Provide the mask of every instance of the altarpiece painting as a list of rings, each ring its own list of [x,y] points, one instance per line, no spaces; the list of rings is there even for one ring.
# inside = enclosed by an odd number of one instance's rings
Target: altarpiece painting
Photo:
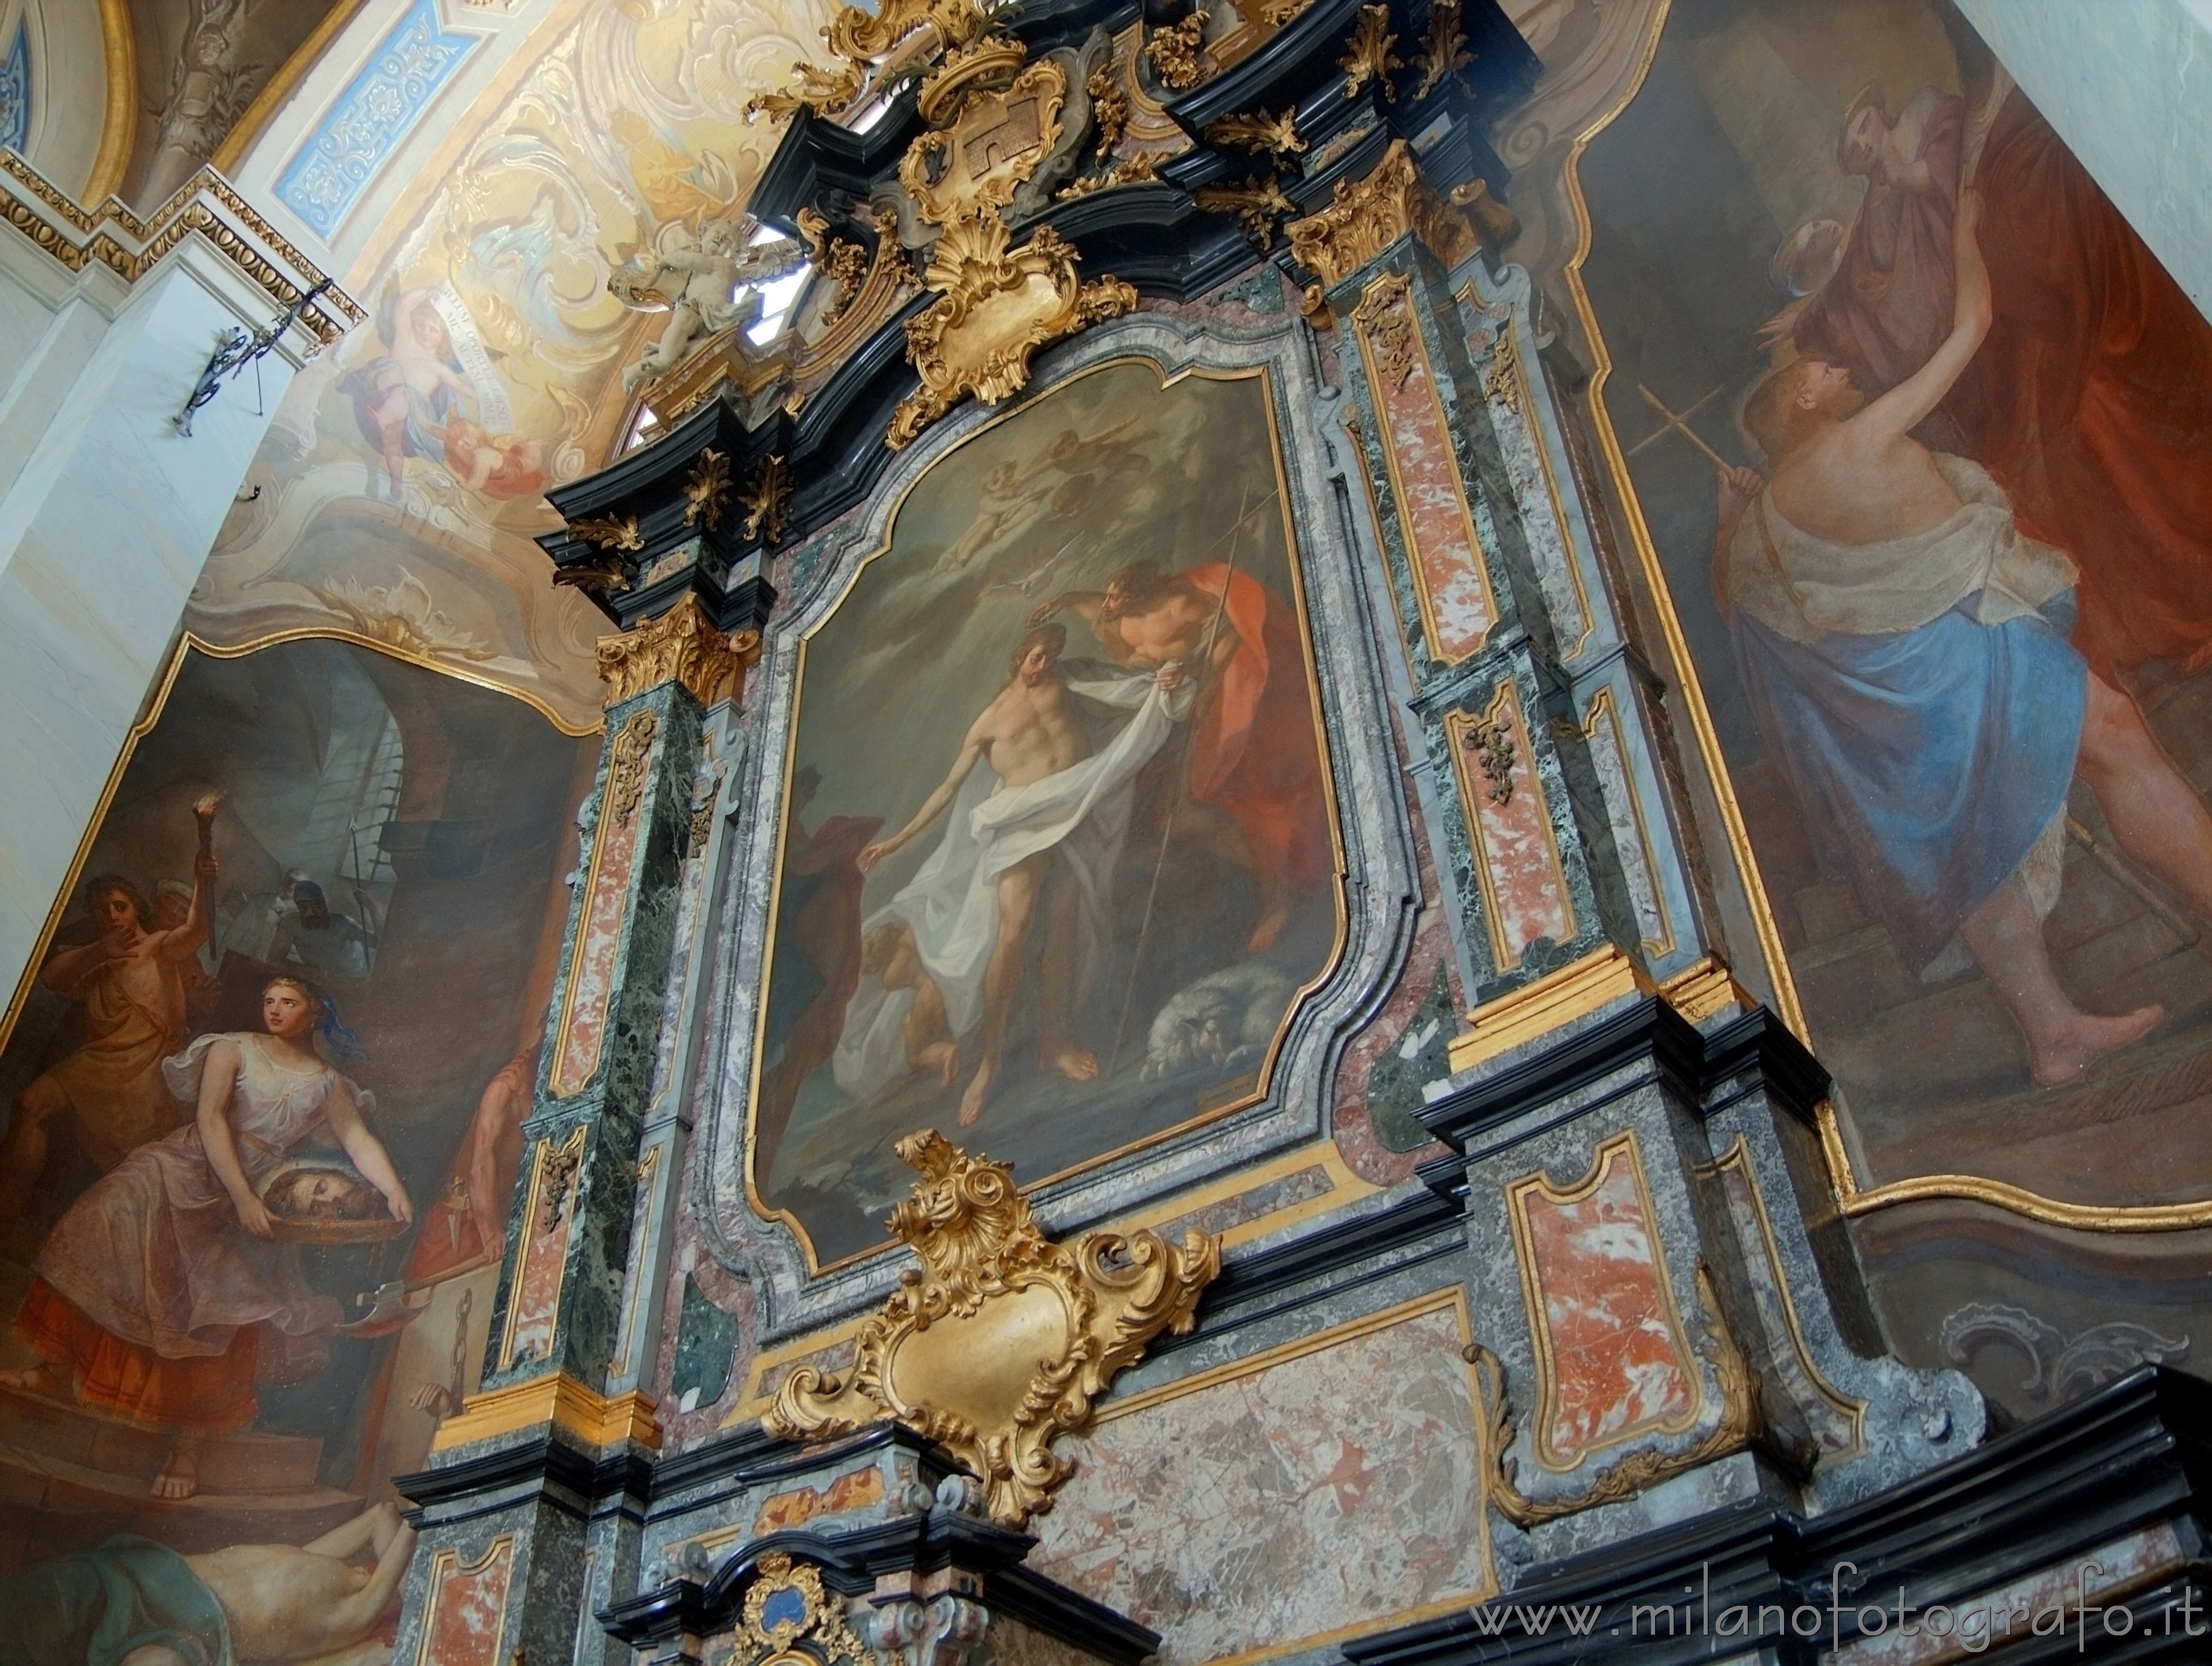
[[[1149,362],[1121,360],[1090,370],[976,435],[932,465],[899,502],[886,544],[804,642],[754,1097],[751,1182],[759,1201],[797,1224],[820,1263],[880,1243],[882,1211],[905,1187],[891,1150],[901,1135],[936,1125],[1039,1181],[1258,1097],[1292,1006],[1334,964],[1341,933],[1339,849],[1297,559],[1263,375],[1162,377]]]

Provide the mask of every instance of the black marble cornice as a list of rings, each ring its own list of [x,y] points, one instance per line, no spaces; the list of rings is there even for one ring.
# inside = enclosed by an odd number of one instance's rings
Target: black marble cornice
[[[682,1635],[707,1635],[734,1625],[763,1560],[777,1553],[817,1567],[825,1587],[846,1598],[871,1596],[884,1575],[926,1577],[951,1567],[981,1578],[983,1604],[1115,1666],[1134,1666],[1158,1647],[1158,1633],[1020,1566],[1036,1541],[1033,1535],[941,1507],[833,1535],[797,1529],[773,1533],[744,1546],[703,1583],[681,1578],[599,1610],[597,1618],[611,1634],[635,1649],[653,1646]]]
[[[464,1520],[507,1506],[516,1489],[531,1488],[556,1507],[577,1517],[589,1517],[611,1502],[637,1511],[651,1495],[655,1478],[652,1457],[631,1447],[608,1456],[589,1454],[547,1432],[520,1442],[423,1471],[392,1477],[393,1489],[415,1507],[407,1513],[417,1527],[434,1511],[441,1521]]]
[[[902,91],[883,117],[865,132],[857,132],[803,108],[795,113],[747,203],[748,211],[761,221],[795,235],[799,210],[815,205],[823,193],[837,190],[865,200],[872,184],[891,174],[921,125],[915,91]]]
[[[1417,1108],[1414,1114],[1431,1134],[1462,1152],[1483,1131],[1549,1105],[1625,1068],[1642,1065],[1667,1079],[1684,1100],[1707,1114],[1718,1107],[1715,1091],[1757,1070],[1781,1109],[1808,1123],[1828,1086],[1828,1074],[1779,1020],[1764,1008],[1705,1035],[1658,997],[1644,997],[1589,1027],[1539,1049],[1490,1076]]]
[[[1462,1666],[1504,1661],[1545,1666],[1600,1660],[1665,1663],[1735,1657],[1757,1642],[1713,1635],[1711,1618],[1734,1606],[1815,1607],[1823,1620],[1818,1636],[1759,1639],[1783,1666],[1814,1666],[1835,1640],[1855,1641],[1860,1605],[1896,1604],[1901,1586],[1907,1607],[1963,1606],[2041,1569],[2065,1568],[2114,1540],[2162,1523],[2172,1525],[2201,1620],[2206,1624],[2202,1574],[2208,1512],[2212,1512],[2212,1386],[2164,1368],[2148,1367],[1875,1498],[1810,1520],[1753,1503],[1709,1513],[1667,1529],[1534,1568],[1483,1610],[1493,1620],[1501,1608],[1601,1609],[1595,1627],[1578,1638],[1557,1624],[1540,1636],[1511,1621],[1492,1626],[1464,1612],[1344,1644],[1341,1653],[1357,1666]],[[2212,1637],[2190,1640],[2156,1626],[2162,1604],[2180,1596],[2171,1578],[2129,1597],[2138,1630],[2133,1645],[2095,1657],[2202,1661],[2212,1650]],[[1705,1629],[1680,1635],[1631,1635],[1631,1617],[1637,1606],[1683,1608],[1697,1608]],[[2072,1629],[2063,1637],[2004,1648],[2006,1661],[2075,1658]],[[1840,1581],[1842,1618],[1830,1617],[1831,1580]]]

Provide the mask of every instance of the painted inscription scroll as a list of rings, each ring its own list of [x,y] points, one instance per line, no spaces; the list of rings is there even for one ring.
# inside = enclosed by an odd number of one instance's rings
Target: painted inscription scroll
[[[1340,921],[1333,813],[1298,571],[1264,376],[1162,380],[1150,363],[1121,360],[1086,373],[951,451],[905,493],[888,539],[805,642],[756,1090],[751,1179],[757,1198],[797,1224],[824,1262],[881,1243],[881,1210],[902,1190],[891,1147],[919,1127],[970,1127],[993,1155],[1040,1179],[1255,1098],[1295,1000],[1332,962]]]

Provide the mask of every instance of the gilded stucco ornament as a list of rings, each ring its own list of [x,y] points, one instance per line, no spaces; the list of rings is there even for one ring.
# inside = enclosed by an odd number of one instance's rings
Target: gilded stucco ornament
[[[1255,173],[1249,175],[1242,185],[1212,185],[1200,186],[1193,194],[1194,204],[1204,212],[1235,214],[1247,234],[1263,250],[1272,246],[1278,222],[1297,212],[1297,205],[1284,191],[1278,179],[1272,174],[1264,179]]]
[[[804,108],[830,119],[848,114],[866,100],[863,95],[890,89],[909,76],[915,64],[976,40],[989,26],[988,12],[971,0],[887,0],[875,10],[844,4],[821,33],[836,64],[829,70],[804,61],[793,66],[789,91],[763,94],[749,101],[744,112],[748,120],[763,113],[781,120]]]
[[[805,1661],[829,1666],[842,1661],[852,1666],[875,1666],[873,1657],[850,1626],[842,1605],[823,1586],[818,1569],[779,1551],[762,1556],[744,1602],[741,1622],[723,1666],[758,1666],[771,1660]]]
[[[1061,143],[1060,112],[1069,90],[1066,70],[1050,60],[1028,65],[1019,40],[994,35],[952,53],[923,82],[917,107],[935,126],[917,137],[900,163],[899,177],[921,219],[941,228],[922,281],[937,298],[907,323],[908,352],[923,386],[897,406],[885,440],[898,450],[967,396],[998,404],[1027,385],[1031,356],[1041,348],[1097,322],[1134,309],[1134,289],[1111,277],[1085,284],[1077,274],[1078,252],[1048,226],[1018,247],[1000,212]]]
[[[712,707],[726,693],[732,699],[742,698],[745,671],[759,653],[760,639],[757,631],[726,632],[714,626],[695,596],[686,593],[666,613],[621,634],[599,639],[595,655],[599,676],[608,688],[605,703],[610,708],[672,680],[681,683],[703,707]]]
[[[931,1130],[902,1140],[897,1154],[921,1174],[910,1198],[894,1207],[888,1227],[921,1258],[879,1312],[860,1328],[853,1370],[838,1377],[801,1365],[787,1376],[763,1420],[772,1433],[799,1441],[833,1438],[890,1418],[941,1444],[984,1482],[990,1517],[1016,1529],[1045,1509],[1074,1465],[1051,1450],[1055,1438],[1089,1426],[1094,1398],[1163,1331],[1188,1332],[1200,1294],[1219,1271],[1219,1240],[1190,1228],[1178,1247],[1150,1232],[1090,1232],[1070,1246],[1046,1239],[1006,1164],[970,1157]]]
[[[1464,216],[1449,206],[1421,179],[1406,141],[1395,140],[1374,170],[1359,182],[1339,181],[1329,206],[1289,226],[1287,234],[1295,257],[1331,289],[1410,233],[1416,234],[1449,269],[1474,252],[1477,240]]]
[[[1370,82],[1377,83],[1387,100],[1395,102],[1395,86],[1389,78],[1390,71],[1404,67],[1404,62],[1393,50],[1398,37],[1389,28],[1389,9],[1382,3],[1363,6],[1358,21],[1338,64],[1347,77],[1342,95],[1347,101],[1357,97]]]

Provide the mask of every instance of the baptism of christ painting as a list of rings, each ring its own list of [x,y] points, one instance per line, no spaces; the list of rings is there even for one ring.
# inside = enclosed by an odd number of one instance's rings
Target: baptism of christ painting
[[[1148,363],[1121,361],[1082,376],[976,436],[931,468],[898,508],[891,535],[805,645],[754,1113],[751,1179],[761,1201],[794,1218],[823,1263],[881,1243],[883,1209],[905,1189],[892,1146],[915,1128],[942,1127],[1036,1180],[1255,1098],[1296,999],[1328,970],[1340,936],[1339,862],[1312,665],[1264,380],[1161,379]]]

